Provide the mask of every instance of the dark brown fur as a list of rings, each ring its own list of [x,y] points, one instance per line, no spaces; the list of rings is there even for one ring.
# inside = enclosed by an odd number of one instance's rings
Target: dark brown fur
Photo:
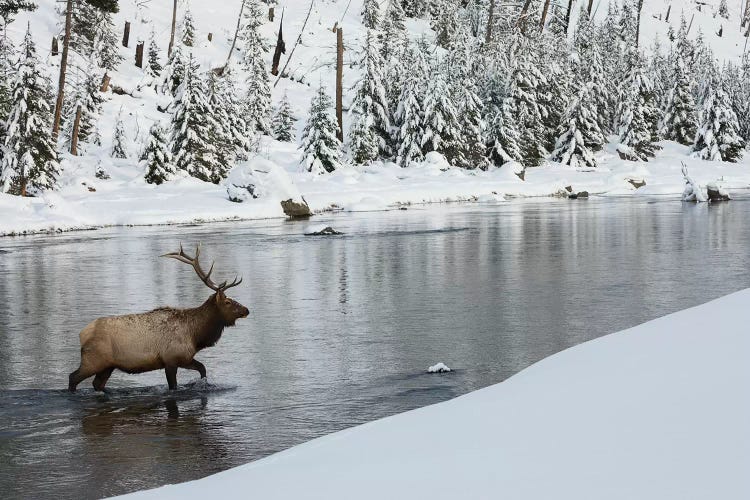
[[[178,367],[198,371],[202,378],[206,377],[205,367],[193,357],[204,348],[214,346],[220,338],[225,327],[234,325],[237,319],[246,317],[250,313],[246,307],[227,297],[220,289],[199,307],[190,309],[160,308],[146,313],[100,318],[87,325],[80,333],[81,361],[79,368],[69,375],[69,391],[75,391],[78,383],[96,374],[93,384],[96,390],[103,390],[110,375],[116,369],[129,373],[140,373],[164,368],[170,389],[176,389],[176,372]]]

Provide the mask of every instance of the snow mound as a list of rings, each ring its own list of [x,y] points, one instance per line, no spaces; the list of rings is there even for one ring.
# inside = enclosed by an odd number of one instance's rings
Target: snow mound
[[[265,159],[257,157],[239,164],[231,170],[226,181],[228,195],[231,201],[242,202],[252,199],[263,198],[269,198],[281,200],[290,198],[299,199],[301,195],[287,171],[273,162]]]
[[[431,366],[427,369],[428,373],[443,373],[450,372],[453,370],[452,369],[448,367],[448,366],[441,362]]]

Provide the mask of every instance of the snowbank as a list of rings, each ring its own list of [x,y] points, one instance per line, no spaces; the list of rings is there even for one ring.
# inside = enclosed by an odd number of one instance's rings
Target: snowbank
[[[304,444],[258,461],[193,482],[132,494],[130,498],[244,498],[285,499],[302,498],[341,499],[428,498],[432,499],[483,498],[542,499],[750,499],[750,397],[750,335],[746,326],[750,320],[750,289],[574,347],[541,361],[500,384],[442,403],[356,427]]]

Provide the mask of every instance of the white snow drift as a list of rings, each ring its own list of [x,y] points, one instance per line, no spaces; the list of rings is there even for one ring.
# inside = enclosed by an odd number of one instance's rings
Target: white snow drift
[[[512,499],[655,499],[750,499],[750,365],[747,361],[750,356],[750,289],[568,349],[536,364],[500,384],[445,402],[335,433],[255,462],[196,481],[133,494],[129,498],[187,499],[211,497],[281,499]]]

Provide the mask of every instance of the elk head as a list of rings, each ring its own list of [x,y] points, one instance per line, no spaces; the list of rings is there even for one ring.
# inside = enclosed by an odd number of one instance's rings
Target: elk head
[[[173,258],[181,262],[191,265],[204,284],[215,291],[213,299],[221,317],[226,326],[234,326],[237,319],[244,318],[249,315],[249,310],[238,302],[226,296],[225,291],[240,284],[243,280],[235,278],[231,283],[223,282],[219,284],[214,283],[210,277],[214,267],[214,262],[207,273],[203,271],[199,263],[200,249],[200,244],[196,248],[195,257],[191,257],[184,253],[181,244],[179,252],[175,252],[162,255],[162,257]]]

